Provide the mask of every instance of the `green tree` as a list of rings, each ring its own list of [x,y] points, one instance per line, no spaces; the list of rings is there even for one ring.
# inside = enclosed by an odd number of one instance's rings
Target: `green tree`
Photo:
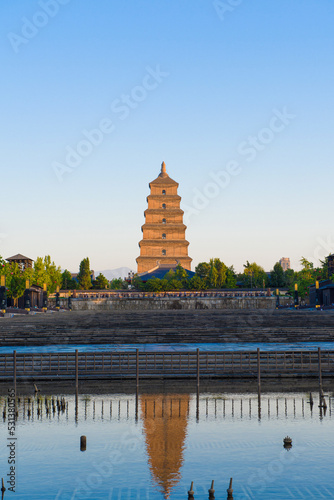
[[[37,257],[34,263],[33,271],[31,271],[31,279],[32,283],[37,285],[43,287],[44,283],[47,285],[48,292],[53,293],[56,291],[57,286],[61,287],[62,283],[62,277],[61,268],[54,263],[49,255],[45,255],[44,259],[41,257]]]
[[[170,288],[167,287],[169,287],[169,283],[167,279],[163,278],[161,280],[161,289],[162,291],[166,291]]]
[[[195,269],[195,273],[201,278],[207,278],[210,272],[211,267],[209,263],[203,262],[202,262],[198,264]]]
[[[79,284],[80,289],[85,290],[89,290],[92,286],[91,277],[90,264],[89,259],[88,257],[83,259],[80,263],[78,276],[77,276]]]
[[[304,299],[309,293],[309,286],[313,284],[317,280],[322,278],[322,273],[320,268],[314,268],[314,264],[306,259],[305,257],[302,257],[300,261],[302,267],[301,271],[297,272],[295,276],[298,287],[299,296]],[[290,294],[293,294],[294,290],[294,282],[289,289]]]
[[[226,278],[225,287],[228,288],[236,288],[237,279],[236,274],[234,270],[233,266],[231,266],[227,268],[226,273]]]
[[[236,286],[236,276],[233,267],[229,268],[218,258],[212,258],[209,263],[205,262],[202,262],[198,264],[195,269],[196,274],[202,279],[204,288],[223,288],[227,286],[227,279],[229,282],[229,286],[233,288]],[[204,285],[205,280],[205,287]]]
[[[96,289],[102,290],[107,288],[109,283],[107,279],[104,275],[100,273],[97,277],[95,281],[93,283],[93,288]]]
[[[189,285],[189,280],[187,271],[179,264],[178,264],[176,268],[174,278],[180,283],[180,287],[178,284],[178,289],[183,288],[183,289],[187,289]]]
[[[207,288],[207,284],[205,279],[201,278],[199,275],[195,274],[189,281],[189,289],[194,290],[203,290]]]
[[[219,275],[219,274],[216,268],[212,263],[209,274],[207,278],[207,280],[209,288],[216,288],[217,286]]]
[[[261,288],[268,283],[268,278],[263,268],[254,262],[250,264],[248,260],[245,266],[244,264],[244,272],[241,277],[244,283],[244,286],[248,288]]]
[[[23,271],[18,264],[13,262],[11,263],[5,262],[0,256],[0,275],[4,275],[6,277],[6,281],[7,295],[14,299],[14,303],[17,304],[17,299],[23,296],[27,279],[30,283],[32,285],[32,279],[33,271],[31,268],[27,268]]]
[[[41,287],[42,287],[45,282],[48,286],[48,279],[43,258],[41,257],[37,257],[34,263],[33,273],[32,280],[33,284],[35,284]]]
[[[272,287],[283,287],[285,283],[284,274],[283,268],[279,262],[278,262],[276,263],[275,263],[274,267],[270,274],[270,283]]]
[[[329,276],[329,266],[328,257],[325,257],[324,261],[321,261],[320,259],[321,267],[320,273],[321,275],[321,279],[331,279],[333,282],[334,280],[334,274],[331,275],[333,276]]]
[[[162,290],[162,284],[160,279],[156,277],[153,277],[149,279],[146,284],[146,290],[152,292],[158,292]]]
[[[7,262],[0,256],[0,276],[3,275],[6,277],[6,287],[8,288],[10,280],[11,272],[11,267],[9,263]]]
[[[78,284],[72,277],[71,273],[66,269],[65,269],[61,276],[62,276],[61,287],[62,290],[73,290],[77,288]]]
[[[296,281],[296,274],[294,270],[292,269],[287,269],[284,273],[284,286],[289,287]]]
[[[10,268],[10,279],[8,285],[8,296],[14,298],[14,304],[17,305],[17,299],[24,295],[25,287],[25,283],[26,281],[24,273],[21,269],[17,263],[11,263]]]
[[[217,288],[221,288],[225,285],[226,279],[227,267],[219,258],[215,258],[210,260],[210,264],[213,264],[218,273],[216,286]]]
[[[56,290],[57,286],[61,287],[62,277],[61,269],[58,265],[58,268],[54,262],[55,261],[51,261],[51,257],[48,255],[44,257],[44,263],[47,280],[46,282],[48,287],[48,291],[53,294]]]

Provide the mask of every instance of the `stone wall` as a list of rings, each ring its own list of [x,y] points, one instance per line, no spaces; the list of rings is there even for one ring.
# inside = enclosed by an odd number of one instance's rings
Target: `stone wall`
[[[254,297],[250,298],[244,297],[242,298],[216,297],[156,297],[154,298],[104,298],[72,299],[72,306],[73,310],[108,310],[112,309],[117,310],[173,310],[180,309],[184,310],[207,309],[275,309],[276,305],[276,297]],[[292,299],[280,298],[280,305],[286,305],[290,303]]]

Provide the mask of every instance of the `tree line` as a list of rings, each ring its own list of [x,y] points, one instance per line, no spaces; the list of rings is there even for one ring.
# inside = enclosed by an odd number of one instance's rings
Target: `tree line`
[[[242,273],[236,273],[233,266],[228,266],[218,258],[214,258],[207,262],[201,262],[195,267],[195,276],[189,277],[186,271],[179,264],[175,271],[171,270],[161,279],[153,276],[144,284],[136,274],[131,281],[120,278],[109,281],[101,272],[93,281],[88,256],[80,262],[78,273],[75,277],[66,269],[62,272],[60,267],[56,265],[49,255],[43,257],[37,257],[32,268],[23,269],[16,263],[9,263],[0,258],[0,275],[6,275],[7,295],[15,300],[24,294],[27,279],[33,285],[37,285],[41,287],[45,284],[49,293],[54,293],[59,285],[60,290],[87,290],[91,289],[102,290],[109,289],[118,290],[127,289],[131,287],[141,291],[150,291],[154,292],[178,290],[197,290],[247,288],[255,289],[274,288],[287,288],[289,293],[293,294],[295,284],[297,283],[300,297],[305,298],[308,294],[308,289],[315,281],[328,278],[328,264],[326,259],[322,261],[320,267],[314,267],[313,263],[302,257],[300,261],[302,268],[299,272],[291,269],[284,271],[279,262],[275,263],[269,274],[257,263],[248,261],[244,264]],[[334,274],[331,279],[334,281]]]
[[[293,295],[295,284],[297,284],[300,297],[305,298],[308,294],[310,285],[314,284],[316,280],[328,279],[328,265],[327,260],[321,262],[321,267],[314,267],[313,263],[302,257],[300,261],[302,268],[299,272],[292,269],[284,271],[280,263],[276,262],[272,270],[268,273],[259,265],[255,262],[251,263],[248,261],[244,264],[242,273],[236,273],[232,265],[229,267],[218,258],[210,259],[210,262],[202,262],[197,265],[195,269],[195,275],[189,279],[185,270],[179,265],[174,272],[170,270],[163,279],[152,277],[144,284],[139,277],[135,276],[132,283],[135,288],[142,291],[153,291],[157,292],[162,291],[186,289],[191,290],[224,289],[244,288],[245,289],[286,288],[289,295]],[[334,274],[331,279],[334,283]]]

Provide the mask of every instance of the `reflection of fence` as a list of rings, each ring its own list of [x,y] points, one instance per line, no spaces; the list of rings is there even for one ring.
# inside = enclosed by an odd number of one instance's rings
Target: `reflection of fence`
[[[56,418],[88,420],[131,421],[136,418],[136,396],[119,395],[115,396],[82,396],[78,400],[73,396],[60,397],[39,395],[34,397],[18,397],[17,402],[18,419],[51,419]],[[186,402],[186,418],[196,418],[222,421],[259,418],[259,400],[257,394],[222,394],[211,396],[201,395],[197,404],[196,395],[190,395]],[[318,408],[318,402],[313,406],[309,404],[309,398],[299,393],[294,394],[267,394],[262,396],[260,402],[261,418],[266,420],[290,418],[297,419],[325,417],[331,418],[334,407],[334,398],[328,394],[328,408],[326,412]],[[173,394],[169,395],[158,394],[148,396],[144,394],[138,396],[141,410],[139,414],[141,418],[162,419],[160,418],[175,419],[181,418],[184,414],[184,395]],[[198,446],[202,448],[221,447],[228,447],[228,441],[220,444],[212,443],[190,444],[194,449]],[[5,421],[7,414],[7,397],[0,397],[0,413]],[[240,443],[240,447],[250,447],[248,443]]]
[[[79,377],[84,379],[121,378],[135,378],[138,373],[141,378],[170,377],[196,377],[199,373],[201,377],[257,377],[260,372],[262,377],[295,376],[318,376],[320,370],[323,376],[334,376],[334,351],[317,351],[238,352],[103,352],[43,353],[24,353],[0,354],[0,379],[18,378],[43,379],[72,379]]]

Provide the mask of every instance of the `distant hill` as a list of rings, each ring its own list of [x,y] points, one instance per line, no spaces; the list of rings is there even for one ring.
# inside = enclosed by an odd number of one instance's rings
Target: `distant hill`
[[[128,277],[128,273],[132,270],[130,268],[126,267],[120,267],[120,268],[109,270],[103,270],[95,272],[95,278],[100,273],[104,275],[109,281],[113,279],[122,278]]]

